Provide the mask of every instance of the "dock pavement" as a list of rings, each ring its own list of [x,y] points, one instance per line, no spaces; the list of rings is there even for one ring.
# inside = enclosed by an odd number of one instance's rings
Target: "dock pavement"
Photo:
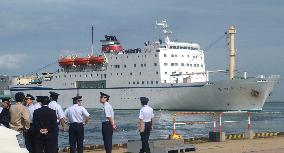
[[[194,153],[284,153],[284,137],[282,136],[276,136],[278,137],[261,138],[249,140],[248,139],[236,140],[228,140],[224,142],[208,142],[204,143],[196,144],[196,151],[191,151]],[[127,149],[125,148],[121,148],[119,149],[115,149],[111,152],[116,153],[127,153]],[[93,151],[84,151],[84,153],[105,153],[105,151],[101,150],[97,150]]]

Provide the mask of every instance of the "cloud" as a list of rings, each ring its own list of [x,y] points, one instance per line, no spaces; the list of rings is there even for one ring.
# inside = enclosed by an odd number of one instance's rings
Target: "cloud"
[[[20,69],[22,66],[26,61],[29,57],[27,54],[3,54],[1,55],[0,53],[0,71],[7,70],[13,70]]]

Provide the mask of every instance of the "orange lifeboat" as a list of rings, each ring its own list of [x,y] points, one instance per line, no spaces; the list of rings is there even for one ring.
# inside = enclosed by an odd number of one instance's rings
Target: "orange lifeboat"
[[[89,62],[91,64],[103,64],[105,60],[103,56],[91,56]]]
[[[68,58],[69,57],[64,57],[60,59],[59,60],[58,62],[61,67],[72,66],[74,62],[74,59],[70,57]]]
[[[74,65],[78,66],[81,65],[87,65],[89,62],[89,58],[87,57],[81,57],[83,58],[78,57],[74,59]]]

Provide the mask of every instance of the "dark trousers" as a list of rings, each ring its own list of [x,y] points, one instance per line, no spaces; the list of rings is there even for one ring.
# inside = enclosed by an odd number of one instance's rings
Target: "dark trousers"
[[[57,152],[57,148],[56,139],[43,139],[37,138],[33,143],[34,146],[32,152],[35,153],[42,153],[44,150],[44,153],[55,153]]]
[[[112,151],[112,142],[113,128],[110,122],[103,122],[102,125],[102,134],[105,148],[106,152],[107,153],[111,153]]]
[[[55,142],[56,140],[55,144],[56,142],[56,147],[57,149],[56,153],[58,153],[59,147],[58,146],[58,142],[59,128],[59,124],[61,123],[58,123],[58,126],[56,128],[56,138]]]
[[[30,153],[32,153],[33,141],[34,141],[33,138],[34,140],[32,130],[33,129],[33,125],[31,123],[30,127],[31,128],[27,131],[23,133],[24,138],[25,142],[25,145],[27,149],[29,152]]]
[[[151,122],[147,122],[146,121],[145,126],[144,132],[142,132],[140,133],[142,144],[142,148],[140,149],[140,153],[146,153],[144,152],[148,153],[152,153],[150,151],[149,144],[148,142],[151,130],[151,126],[152,126]]]
[[[71,123],[69,127],[69,139],[70,149],[70,153],[75,153],[76,147],[76,143],[77,145],[77,152],[79,153],[83,153],[83,148],[84,132],[84,128],[82,123]]]
[[[23,134],[25,142],[25,145],[27,149],[29,152],[30,153],[32,153],[32,136],[29,131],[25,132]]]

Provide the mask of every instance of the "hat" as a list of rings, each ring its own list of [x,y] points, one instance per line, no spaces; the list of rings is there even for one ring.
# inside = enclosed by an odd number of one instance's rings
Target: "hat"
[[[44,105],[48,105],[50,101],[49,102],[49,97],[47,96],[42,96],[41,99],[41,103]]]
[[[55,92],[51,91],[50,91],[49,94],[50,92],[50,96],[58,96],[61,95]]]
[[[2,97],[1,100],[2,98],[2,102],[8,101],[9,103],[11,98],[9,97]]]
[[[31,94],[27,94],[25,98],[28,98],[32,100],[36,100],[35,99]]]
[[[36,100],[37,102],[41,102],[44,96],[35,96],[37,97]]]
[[[148,102],[150,100],[146,97],[140,97],[140,101],[143,102]]]
[[[82,98],[82,96],[78,96],[71,98],[74,100],[72,101],[76,101]]]
[[[102,92],[100,92],[101,97],[102,96],[106,96],[107,98],[111,97],[109,95]]]

